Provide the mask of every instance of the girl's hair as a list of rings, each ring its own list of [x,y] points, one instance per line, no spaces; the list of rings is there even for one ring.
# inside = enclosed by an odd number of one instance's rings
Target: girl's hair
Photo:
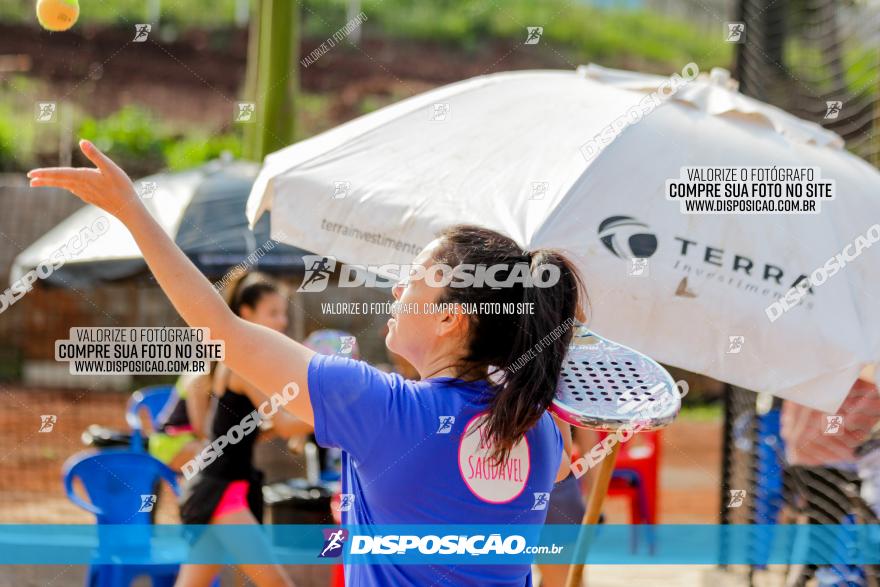
[[[433,257],[435,262],[455,267],[462,265],[479,266],[502,264],[506,266],[495,273],[495,280],[506,281],[510,275],[531,275],[533,284],[549,282],[556,269],[560,278],[547,287],[526,286],[521,279],[514,278],[509,286],[493,288],[485,284],[466,287],[446,286],[437,302],[477,304],[484,303],[530,303],[534,313],[465,313],[469,326],[469,340],[463,362],[461,375],[477,370],[488,370],[492,380],[492,394],[488,416],[483,422],[481,432],[494,447],[493,458],[504,462],[513,447],[540,419],[552,403],[565,354],[572,337],[575,318],[584,318],[587,299],[583,282],[574,266],[558,251],[543,249],[532,252],[524,251],[511,239],[492,230],[472,225],[456,225],[440,233],[440,243]]]
[[[222,290],[222,297],[236,316],[241,316],[241,307],[247,306],[255,309],[257,305],[265,295],[272,293],[280,293],[280,289],[269,277],[257,272],[242,271],[237,273],[227,282]],[[220,363],[212,361],[209,373],[212,377]]]
[[[242,272],[229,282],[223,292],[224,299],[235,314],[241,316],[241,307],[246,306],[255,308],[264,296],[273,293],[280,293],[277,285],[268,277],[262,274],[254,272]]]

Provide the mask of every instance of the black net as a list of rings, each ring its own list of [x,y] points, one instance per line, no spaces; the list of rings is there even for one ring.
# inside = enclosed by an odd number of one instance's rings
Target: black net
[[[880,63],[880,4],[837,0],[739,0],[734,18],[745,25],[744,42],[738,45],[735,73],[742,92],[839,133],[845,141],[847,149],[876,166],[880,160],[880,149],[876,132],[880,111],[878,74]],[[880,418],[873,408],[857,408],[838,422],[829,415],[801,413],[786,424],[780,400],[759,400],[756,393],[730,387],[726,395],[724,439],[721,524],[844,524],[877,523],[877,518],[864,498],[864,472],[860,477],[852,451],[870,435],[871,424]],[[790,567],[766,570],[757,565],[749,570],[749,584],[764,584],[754,578],[760,571],[783,575],[771,584],[804,585],[813,580],[821,584],[866,584],[877,577],[875,568]],[[806,425],[826,428],[812,436],[819,439],[813,447],[783,446],[788,427],[799,418]],[[809,548],[834,549],[840,545],[810,543]],[[838,441],[834,429],[838,424],[848,432]],[[757,539],[755,548],[768,548]],[[799,433],[795,442],[811,435]]]
[[[878,115],[878,78],[880,7],[876,3],[835,0],[740,0],[738,19],[745,24],[745,42],[738,46],[736,74],[742,92],[777,106],[799,117],[816,122],[838,133],[845,139],[848,149],[877,166],[880,153],[876,132]]]

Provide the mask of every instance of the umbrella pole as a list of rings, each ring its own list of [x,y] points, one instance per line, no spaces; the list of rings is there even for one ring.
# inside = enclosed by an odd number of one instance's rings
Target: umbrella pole
[[[604,500],[607,494],[620,445],[618,442],[612,448],[610,454],[603,459],[594,484],[591,489],[586,511],[582,521],[582,526],[587,526],[581,528],[575,549],[574,563],[570,566],[566,583],[566,587],[581,587],[585,565],[576,561],[585,561],[594,528],[600,517]]]

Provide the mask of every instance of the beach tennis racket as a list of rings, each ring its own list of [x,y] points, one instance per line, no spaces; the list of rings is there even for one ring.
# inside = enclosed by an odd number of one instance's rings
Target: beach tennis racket
[[[625,426],[639,424],[640,430],[665,427],[674,420],[681,406],[681,395],[672,376],[658,363],[640,352],[602,337],[583,326],[577,325],[562,366],[562,370],[550,411],[564,421],[577,427],[611,432]]]
[[[671,423],[680,410],[681,398],[674,379],[659,363],[637,351],[599,336],[582,325],[577,325],[565,357],[550,411],[564,421],[575,427],[609,432],[609,439],[623,429],[638,431],[661,428]],[[574,560],[585,561],[611,480],[621,441],[611,444],[610,452],[602,459],[592,485],[575,550]],[[570,567],[565,587],[580,587],[585,564],[577,562]]]

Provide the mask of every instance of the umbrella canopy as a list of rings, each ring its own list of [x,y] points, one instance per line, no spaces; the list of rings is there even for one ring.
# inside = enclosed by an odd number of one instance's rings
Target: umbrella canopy
[[[598,151],[584,148],[664,82],[665,78],[588,66],[572,71],[529,71],[485,75],[407,99],[268,156],[252,191],[247,210],[252,222],[271,209],[273,236],[285,235],[286,242],[355,264],[406,263],[444,227],[467,221],[506,233],[528,250],[546,247],[566,250],[585,275],[592,307],[592,330],[643,352],[662,362],[831,412],[839,406],[862,367],[880,359],[880,246],[871,247],[773,323],[764,311],[802,276],[811,274],[880,219],[880,172],[843,149],[840,136],[736,92],[723,70],[690,82],[636,123],[627,126]],[[822,177],[835,180],[837,197],[813,215],[687,215],[665,197],[666,180],[679,178],[682,166],[774,166],[820,167]],[[636,277],[628,272],[631,257],[648,258],[648,270]]]
[[[251,253],[258,252],[259,257],[251,268],[274,273],[298,273],[302,271],[302,251],[286,245],[266,245],[269,238],[269,218],[265,218],[251,230],[244,213],[248,195],[259,168],[257,164],[241,161],[217,160],[187,171],[162,173],[135,181],[136,186],[149,185],[153,195],[143,198],[146,206],[167,232],[206,275],[212,278],[219,278],[231,267],[246,260]],[[97,282],[126,278],[143,271],[146,266],[132,236],[118,220],[94,206],[85,206],[66,219],[18,255],[13,262],[11,277],[13,282],[43,262],[84,228],[92,226],[96,219],[103,217],[109,221],[109,229],[91,242],[46,279],[51,284],[70,287],[80,287]]]

